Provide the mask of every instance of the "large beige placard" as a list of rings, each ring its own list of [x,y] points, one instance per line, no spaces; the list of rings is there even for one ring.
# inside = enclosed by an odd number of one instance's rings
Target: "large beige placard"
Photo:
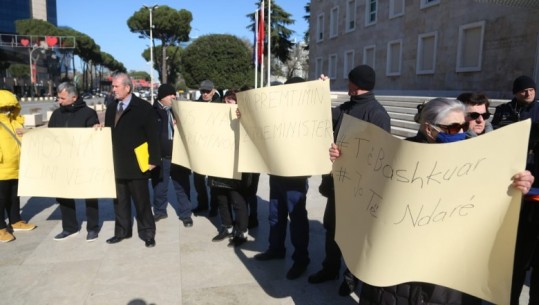
[[[375,286],[388,286],[411,281],[432,283],[452,288],[498,304],[509,304],[513,260],[521,194],[510,186],[512,176],[525,168],[530,120],[517,123],[476,138],[449,144],[434,144],[416,143],[398,139],[375,126],[346,115],[341,126],[337,142],[343,154],[332,166],[336,190],[336,238],[349,269],[361,280]]]
[[[331,171],[331,163],[328,158],[328,149],[333,141],[333,131],[331,115],[331,101],[328,81],[317,80],[308,82],[262,88],[238,93],[238,104],[241,114],[241,119],[239,155],[239,172],[255,172],[266,173],[283,176],[300,176],[325,174]]]
[[[200,174],[219,177],[240,179],[241,175],[237,170],[238,154],[237,156],[236,142],[239,124],[236,114],[237,106],[228,104],[195,102],[175,101],[172,106],[177,122],[177,130],[174,136],[172,162],[188,168]]]
[[[115,180],[112,151],[111,130],[107,128],[96,130],[92,128],[40,128],[30,130],[23,135],[22,142],[18,196],[33,196],[67,198],[116,198]]]

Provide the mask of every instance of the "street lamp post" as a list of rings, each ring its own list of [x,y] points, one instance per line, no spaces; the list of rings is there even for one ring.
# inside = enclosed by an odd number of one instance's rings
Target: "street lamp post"
[[[153,68],[154,63],[153,56],[153,25],[152,14],[153,10],[157,8],[159,6],[157,5],[149,6],[143,5],[143,7],[149,10],[150,31],[150,74],[151,84],[150,88],[151,102],[152,106],[154,102],[154,86],[153,88],[154,81],[153,74],[154,66]]]
[[[36,64],[38,59],[39,59],[39,52],[35,58],[34,59],[33,55],[36,50],[41,50],[42,54],[45,50],[41,47],[37,46],[33,46],[32,49],[29,49],[29,57],[30,77],[32,90],[31,94],[32,98],[35,94],[35,84],[37,80],[37,68]]]

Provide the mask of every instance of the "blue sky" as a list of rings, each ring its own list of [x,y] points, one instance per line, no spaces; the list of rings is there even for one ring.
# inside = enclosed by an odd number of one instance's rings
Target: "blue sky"
[[[162,0],[95,0],[89,1],[57,0],[58,26],[68,26],[93,38],[103,51],[109,53],[117,60],[123,63],[128,70],[149,71],[149,64],[141,57],[142,51],[150,45],[149,39],[138,38],[138,34],[131,33],[127,25],[127,19],[143,5],[165,5],[177,9],[188,9],[194,17],[191,23],[192,30],[190,36],[192,38],[208,34],[231,34],[242,38],[253,39],[253,34],[246,29],[249,20],[246,15],[256,10],[256,0],[178,0],[174,1]],[[294,37],[301,39],[308,26],[303,17],[305,13],[304,7],[309,0],[276,0],[271,3],[276,3],[291,15],[295,22],[290,28],[295,31]]]

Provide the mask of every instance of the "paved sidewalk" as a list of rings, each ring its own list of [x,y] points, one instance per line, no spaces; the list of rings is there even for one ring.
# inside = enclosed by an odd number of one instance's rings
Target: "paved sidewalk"
[[[214,243],[210,240],[217,232],[220,218],[195,217],[193,228],[184,228],[176,215],[177,205],[169,206],[168,218],[157,222],[156,248],[145,248],[143,241],[135,236],[118,244],[108,245],[104,241],[113,235],[114,219],[112,200],[100,200],[100,214],[102,225],[99,239],[93,242],[86,242],[85,221],[79,235],[62,241],[56,241],[52,238],[61,231],[60,212],[53,198],[22,198],[22,217],[39,226],[36,230],[28,232],[16,232],[16,241],[0,245],[0,304],[19,305],[150,305],[254,304],[281,305],[295,304],[304,305],[331,304],[342,305],[357,304],[357,296],[341,297],[336,293],[341,280],[315,285],[307,283],[307,275],[317,271],[321,266],[324,232],[321,222],[326,200],[317,193],[320,177],[311,178],[307,204],[310,222],[310,243],[311,263],[305,275],[294,281],[286,280],[285,275],[292,263],[291,259],[292,249],[288,242],[287,259],[278,261],[260,262],[251,259],[255,254],[266,249],[268,232],[267,209],[269,186],[267,175],[261,175],[259,187],[259,228],[250,231],[250,241],[238,249],[228,248],[226,241]],[[78,219],[85,219],[83,202],[77,202]]]

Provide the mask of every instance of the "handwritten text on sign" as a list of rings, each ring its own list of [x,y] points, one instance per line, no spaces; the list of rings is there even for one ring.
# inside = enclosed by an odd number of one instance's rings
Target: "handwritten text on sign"
[[[21,154],[19,190],[19,196],[33,196],[71,198],[116,198],[110,129],[95,130],[91,128],[39,128],[26,133],[23,137]]]
[[[529,121],[517,123],[476,138],[450,144],[413,143],[395,138],[375,126],[345,115],[337,141],[341,149],[341,156],[333,165],[333,175],[335,183],[337,226],[336,238],[348,266],[357,277],[371,285],[386,286],[413,281],[433,283],[459,290],[499,304],[507,304],[509,299],[515,239],[521,195],[510,187],[511,177],[525,168],[528,135],[530,127]]]

